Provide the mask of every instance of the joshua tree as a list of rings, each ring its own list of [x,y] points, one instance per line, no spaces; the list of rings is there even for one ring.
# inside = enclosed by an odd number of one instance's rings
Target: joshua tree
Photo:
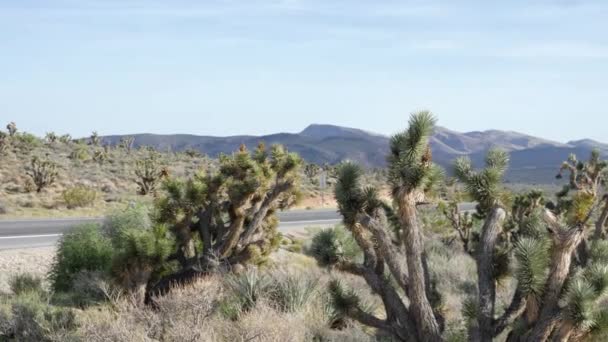
[[[429,112],[420,112],[411,116],[409,129],[392,137],[390,143],[390,153],[388,158],[389,178],[395,209],[381,201],[375,188],[361,185],[362,169],[350,162],[338,167],[335,194],[344,223],[364,253],[364,261],[362,265],[337,256],[325,259],[335,261],[333,266],[343,271],[363,277],[372,290],[381,297],[387,317],[383,319],[363,310],[359,303],[358,298],[343,288],[339,282],[333,282],[330,287],[334,305],[345,315],[366,325],[374,327],[400,341],[441,341],[443,319],[435,306],[437,297],[427,268],[420,227],[417,217],[417,205],[426,201],[427,193],[432,187],[430,181],[436,179],[437,169],[431,161],[428,138],[432,132],[435,120]],[[398,241],[394,242],[390,233],[391,229],[397,232]],[[396,286],[386,275],[388,271]],[[408,299],[402,300],[400,290]]]
[[[10,122],[6,127],[8,132],[11,137],[15,136],[17,132],[17,127],[15,123],[16,122]]]
[[[304,167],[304,173],[308,180],[313,184],[318,184],[318,180],[317,178],[321,172],[321,168],[316,164],[312,163],[307,163]]]
[[[53,132],[47,132],[45,138],[48,144],[53,144],[58,140],[58,136]]]
[[[457,200],[453,200],[446,203],[441,203],[439,207],[444,215],[448,220],[453,229],[457,232],[464,251],[469,254],[473,254],[473,243],[478,241],[479,237],[474,230],[475,222],[474,215],[467,211],[461,212],[458,207],[459,202]]]
[[[154,151],[149,151],[147,156],[144,158],[136,161],[135,173],[137,177],[136,182],[139,187],[139,195],[146,195],[155,191],[157,186],[162,179],[169,175],[166,168],[162,166],[159,160],[159,154]]]
[[[133,146],[135,140],[134,137],[122,137],[120,140],[119,146],[123,149],[124,149],[127,154],[130,154],[132,150]]]
[[[243,146],[232,155],[221,155],[219,159],[219,171],[208,174],[200,173],[188,180],[169,179],[164,184],[165,195],[158,202],[159,221],[169,226],[177,241],[178,248],[173,257],[181,262],[182,271],[161,281],[153,290],[161,292],[167,290],[173,282],[182,282],[219,267],[224,268],[239,264],[253,263],[257,264],[264,263],[268,254],[279,246],[280,236],[277,230],[278,222],[276,211],[291,206],[297,198],[299,168],[302,162],[297,154],[289,153],[281,146],[273,146],[269,152],[261,144],[252,154]],[[196,250],[194,242],[197,235],[202,243],[202,251]]]
[[[38,193],[42,191],[42,189],[54,183],[58,173],[56,164],[48,160],[43,160],[36,156],[31,159],[31,165],[26,171],[27,175],[30,176],[32,180],[36,186],[36,190]]]
[[[479,240],[472,241],[470,253],[478,265],[477,293],[464,305],[469,324],[469,338],[474,341],[491,341],[499,335],[508,332],[508,341],[577,341],[608,327],[608,308],[604,301],[608,292],[608,242],[596,237],[589,243],[587,262],[573,257],[584,238],[586,229],[595,209],[604,203],[595,181],[585,181],[590,187],[578,187],[569,206],[545,206],[541,194],[534,191],[517,197],[510,208],[501,182],[508,164],[508,155],[493,149],[487,155],[485,169],[474,171],[468,158],[456,161],[456,175],[464,184],[469,195],[478,202],[478,217],[483,219]],[[335,194],[344,223],[365,255],[362,265],[344,257],[335,241],[324,241],[323,250],[315,249],[322,263],[362,277],[383,302],[385,313],[382,318],[365,311],[356,295],[334,280],[329,287],[335,308],[348,317],[375,328],[399,341],[438,341],[443,339],[443,320],[437,305],[440,297],[429,274],[417,214],[417,204],[426,203],[437,171],[431,162],[428,140],[434,121],[430,113],[422,112],[412,116],[408,130],[391,138],[389,158],[389,177],[395,208],[379,199],[375,188],[361,186],[361,168],[349,163],[340,166]],[[518,284],[511,300],[503,310],[497,309],[497,282],[511,272]],[[453,206],[450,211],[458,218],[462,214]],[[391,231],[397,232],[397,242],[390,236]],[[592,193],[591,197],[579,195],[581,191]],[[584,168],[578,167],[578,179]],[[588,165],[601,165],[599,160]]]
[[[94,146],[100,146],[101,142],[101,138],[97,132],[98,131],[93,131],[90,137],[90,144]]]

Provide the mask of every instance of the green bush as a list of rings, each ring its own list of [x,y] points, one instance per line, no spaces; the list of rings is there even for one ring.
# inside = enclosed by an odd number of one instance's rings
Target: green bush
[[[126,209],[119,209],[112,212],[106,217],[102,228],[105,235],[110,238],[115,246],[121,246],[125,243],[124,235],[133,230],[150,230],[152,226],[148,209],[145,205],[129,205]]]
[[[80,272],[85,271],[94,271],[109,272],[112,263],[113,249],[110,240],[101,233],[100,226],[96,224],[87,224],[76,227],[61,238],[49,277],[51,281],[52,288],[56,291],[66,291],[71,289],[73,281]]]
[[[64,190],[62,194],[63,199],[66,205],[70,209],[81,207],[85,207],[90,206],[94,203],[97,198],[97,191],[93,188],[87,186],[80,185]]]
[[[29,292],[40,293],[44,292],[42,285],[42,278],[26,273],[17,275],[13,276],[9,281],[9,286],[12,292],[16,295]]]

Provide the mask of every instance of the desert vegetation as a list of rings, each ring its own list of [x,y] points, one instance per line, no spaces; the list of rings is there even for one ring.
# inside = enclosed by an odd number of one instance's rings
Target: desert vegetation
[[[435,116],[425,111],[412,114],[407,128],[390,139],[386,170],[370,173],[351,161],[334,167],[306,164],[300,157],[279,145],[267,146],[262,143],[252,151],[243,146],[213,162],[193,153],[164,155],[148,149],[133,149],[133,141],[126,141],[117,148],[102,149],[102,139],[94,133],[85,143],[47,139],[46,145],[62,146],[63,161],[37,168],[55,175],[38,191],[43,193],[62,181],[62,163],[86,163],[88,168],[102,168],[120,165],[133,171],[131,180],[121,179],[138,201],[117,204],[109,212],[103,224],[79,226],[61,238],[47,278],[18,273],[10,282],[10,291],[0,299],[0,338],[11,341],[466,341],[601,341],[608,338],[608,245],[606,227],[608,219],[607,164],[596,152],[587,157],[569,156],[556,170],[565,181],[563,190],[553,196],[533,189],[515,193],[507,188],[503,178],[509,166],[509,154],[499,150],[488,150],[484,165],[474,165],[467,157],[454,160],[453,170],[443,170],[434,164],[429,139],[435,126]],[[281,235],[276,212],[295,206],[307,187],[319,191],[316,180],[321,171],[327,174],[342,225],[312,230],[306,240]],[[94,188],[75,186],[61,193],[70,208],[89,205],[98,198]],[[22,138],[16,128],[0,137],[11,155],[32,138]],[[477,205],[475,212],[461,211],[458,203],[473,200]],[[85,162],[100,148],[107,154],[104,161]],[[181,171],[166,167],[183,164]],[[38,147],[26,147],[34,156]],[[39,184],[31,176],[35,192]]]
[[[6,126],[6,131],[0,130],[0,215],[11,217],[102,216],[106,211],[123,206],[133,201],[151,204],[163,181],[169,177],[184,178],[192,177],[202,169],[219,168],[219,159],[210,158],[195,150],[186,150],[181,152],[159,151],[147,146],[137,145],[133,137],[124,137],[115,145],[109,145],[96,131],[84,139],[75,139],[69,134],[60,135],[49,131],[42,139],[18,129],[16,123],[12,122]],[[307,174],[300,168],[301,208],[322,206],[321,196],[325,196],[325,205],[329,206],[333,204],[330,187],[319,188],[319,174]],[[306,164],[320,170],[321,166]],[[326,169],[334,168],[327,164]]]

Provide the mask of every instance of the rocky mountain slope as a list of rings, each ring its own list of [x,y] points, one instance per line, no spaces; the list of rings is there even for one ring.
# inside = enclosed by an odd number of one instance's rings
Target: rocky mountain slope
[[[253,149],[261,140],[268,144],[280,143],[301,154],[307,161],[320,164],[327,163],[333,164],[346,160],[352,160],[369,167],[383,167],[390,137],[358,129],[329,125],[312,124],[299,133],[280,133],[262,136],[240,136],[218,137],[177,134],[173,135],[135,134],[135,146],[146,145],[162,150],[170,149],[177,151],[193,149],[214,157],[221,153],[229,153],[235,150],[241,143]],[[554,182],[554,176],[561,162],[567,158],[571,152],[586,158],[593,148],[599,149],[604,155],[608,156],[608,145],[591,140],[583,140],[561,143],[523,134],[517,132],[494,130],[460,133],[438,126],[431,142],[435,162],[450,170],[453,159],[468,154],[476,164],[481,164],[488,149],[494,147],[501,148],[511,153],[511,168],[507,176],[509,182],[546,184]],[[106,143],[117,144],[122,136],[107,136],[103,138]]]

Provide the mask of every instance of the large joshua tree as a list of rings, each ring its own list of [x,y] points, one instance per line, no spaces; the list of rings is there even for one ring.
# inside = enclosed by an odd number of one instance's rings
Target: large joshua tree
[[[157,201],[158,213],[158,221],[169,226],[177,241],[178,249],[172,257],[180,262],[182,271],[162,281],[154,290],[161,291],[173,282],[182,282],[220,267],[227,268],[240,264],[252,263],[257,264],[263,263],[269,253],[277,248],[280,241],[276,211],[293,205],[298,193],[300,158],[297,154],[287,152],[282,146],[276,145],[269,150],[261,143],[256,150],[252,153],[243,146],[232,155],[221,155],[219,159],[219,171],[210,173],[200,173],[187,180],[170,179],[164,183],[164,196]],[[202,248],[196,248],[196,241],[201,241]]]
[[[333,282],[330,288],[336,307],[349,317],[362,323],[376,328],[398,340],[406,341],[441,341],[442,317],[434,307],[436,300],[433,283],[429,277],[423,245],[421,229],[417,217],[417,206],[427,201],[426,196],[438,171],[432,163],[428,140],[433,130],[435,120],[429,112],[420,112],[411,116],[409,129],[392,137],[390,144],[389,165],[389,179],[395,208],[382,202],[378,196],[378,190],[372,187],[365,187],[361,184],[362,170],[356,165],[349,163],[343,164],[338,170],[338,178],[335,189],[335,194],[344,223],[351,233],[364,253],[364,262],[360,264],[343,259],[339,255],[329,258],[338,269],[363,277],[372,290],[381,297],[387,318],[380,318],[364,310],[359,304],[358,298],[343,288],[339,282]],[[391,224],[399,239],[395,242],[388,228]],[[394,280],[397,287],[386,277],[387,271]],[[408,299],[401,298],[402,291]]]
[[[478,204],[476,216],[483,221],[478,238],[469,240],[468,254],[477,262],[477,291],[465,305],[464,315],[469,319],[469,338],[474,341],[492,341],[503,333],[511,341],[577,341],[608,327],[608,308],[605,301],[608,290],[608,243],[602,238],[606,215],[602,210],[594,227],[602,226],[597,235],[589,223],[598,207],[607,207],[602,190],[605,165],[594,152],[590,161],[561,168],[573,172],[567,193],[562,193],[557,204],[545,204],[541,194],[535,191],[517,196],[513,201],[508,200],[501,181],[508,165],[508,154],[492,149],[486,157],[485,168],[474,170],[469,159],[459,159],[455,164],[455,173],[469,194]],[[427,202],[438,172],[432,163],[428,141],[435,119],[427,112],[413,114],[408,129],[392,138],[388,160],[390,185],[392,189],[392,206],[380,200],[376,189],[361,185],[361,169],[352,163],[343,164],[339,170],[335,193],[343,220],[363,252],[364,262],[357,263],[344,258],[336,241],[320,240],[324,246],[314,246],[324,264],[363,277],[372,290],[382,299],[386,315],[378,316],[364,310],[357,296],[334,280],[329,287],[335,307],[348,317],[401,341],[439,341],[443,339],[443,319],[437,306],[439,298],[428,270],[423,245],[423,236],[417,217],[419,204]],[[517,281],[516,290],[504,308],[497,304],[497,283],[508,275]],[[450,210],[452,217],[465,217],[456,207]],[[586,248],[580,248],[589,233],[594,233]]]

